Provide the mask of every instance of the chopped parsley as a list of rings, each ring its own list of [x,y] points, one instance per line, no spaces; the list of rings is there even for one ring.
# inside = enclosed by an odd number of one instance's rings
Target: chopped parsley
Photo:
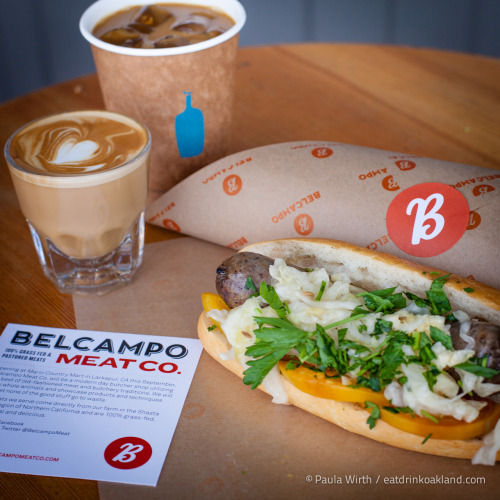
[[[450,274],[436,277],[431,284],[430,289],[426,293],[426,299],[422,298],[410,292],[405,292],[406,297],[411,300],[413,300],[418,307],[429,308],[430,314],[437,315],[442,315],[444,316],[451,312],[451,307],[448,299],[443,289],[444,285],[449,278]],[[429,273],[432,274],[439,274],[437,273]]]
[[[477,364],[471,361],[467,361],[456,365],[454,367],[471,373],[477,376],[480,376],[486,378],[490,378],[500,374],[500,371],[495,369],[486,367],[481,364]]]
[[[274,309],[280,318],[284,318],[287,314],[287,309],[272,286],[268,285],[263,281],[260,286],[260,294],[263,299]]]
[[[248,290],[255,292],[250,296],[258,296],[258,292],[256,287],[251,277],[249,276],[248,275],[245,285],[245,289]]]
[[[448,299],[443,289],[444,285],[450,276],[450,274],[447,274],[434,279],[429,289],[426,293],[427,298],[430,304],[430,308],[431,314],[439,315],[443,315],[451,311],[451,307]]]
[[[355,321],[364,317],[369,313],[367,312],[362,312],[356,315],[352,315],[348,318],[335,322],[324,327],[326,330],[340,326],[347,323]]]
[[[382,334],[390,332],[392,329],[393,323],[389,321],[378,318],[376,321],[374,330],[373,335],[378,336],[382,335]]]
[[[394,293],[397,287],[368,292],[363,292],[356,295],[358,297],[363,297],[366,307],[373,312],[382,312],[387,314],[406,307],[406,301],[404,298],[402,293]]]
[[[421,444],[423,445],[424,444],[432,437],[432,433],[429,433],[424,439]]]
[[[286,319],[276,318],[255,317],[254,319],[260,327],[254,330],[256,338],[256,342],[247,348],[246,355],[257,359],[248,361],[249,368],[244,373],[243,383],[251,385],[252,389],[258,387],[266,375],[277,363],[282,358],[287,354],[289,350],[305,342],[311,334],[300,329],[295,326]],[[266,328],[264,325],[270,325]]]
[[[439,420],[435,417],[424,410],[421,410],[421,415],[429,419],[433,422],[437,424],[438,422],[439,424]]]
[[[411,334],[393,329],[394,324],[383,317],[406,307],[405,295],[396,292],[397,287],[356,294],[364,300],[364,306],[356,306],[349,317],[324,326],[316,324],[313,331],[306,331],[294,325],[287,317],[289,313],[288,304],[284,304],[273,287],[263,282],[259,290],[260,295],[276,313],[277,317],[253,317],[258,326],[254,331],[256,342],[246,350],[246,355],[251,358],[244,373],[244,383],[254,388],[258,387],[269,372],[284,356],[294,349],[296,355],[287,364],[291,369],[302,364],[320,372],[327,373],[329,377],[340,377],[348,373],[357,373],[353,387],[367,387],[376,392],[383,391],[387,385],[396,379],[401,385],[408,381],[400,369],[403,364],[416,363],[426,367],[423,373],[430,390],[434,387],[441,372],[432,363],[436,356],[432,349],[433,343],[440,342],[447,349],[453,349],[450,335],[431,325],[429,336],[423,331]],[[446,315],[452,310],[443,289],[449,274],[435,278],[423,299],[410,293],[405,294],[408,299],[414,301],[418,306],[428,308],[431,314]],[[358,321],[373,313],[382,313],[375,321],[372,336],[384,338],[376,348],[372,350],[346,337],[348,328],[339,328],[348,323],[357,322],[356,328],[361,333],[367,331],[366,325]],[[466,362],[457,367],[489,378],[499,372],[486,367],[480,363]],[[371,411],[369,422],[372,427],[380,416],[380,409],[369,400],[366,404]],[[316,300],[320,300],[328,283],[323,281]],[[415,355],[410,355],[405,347],[410,345]],[[404,408],[394,408],[398,412],[412,412]]]
[[[406,414],[410,414],[413,416],[415,415],[413,410],[411,408],[407,407],[384,406],[383,406],[383,409],[395,414],[402,413]]]
[[[326,281],[322,281],[318,295],[317,295],[315,300],[318,301],[320,301],[324,293],[326,286]]]
[[[439,329],[433,326],[430,326],[431,338],[435,342],[441,342],[442,345],[448,350],[453,350],[453,348],[451,336],[446,334],[446,333]]]
[[[376,426],[376,421],[381,418],[381,412],[379,406],[374,403],[370,401],[366,401],[365,403],[365,407],[366,409],[370,409],[370,415],[367,420],[368,426],[369,424],[370,429],[372,429]]]
[[[429,388],[432,392],[434,385],[435,385],[437,381],[437,377],[441,372],[435,367],[431,365],[431,368],[423,372],[423,375],[427,382]]]

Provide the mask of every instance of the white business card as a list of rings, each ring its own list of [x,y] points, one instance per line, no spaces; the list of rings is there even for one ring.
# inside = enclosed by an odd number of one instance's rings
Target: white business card
[[[145,485],[156,485],[202,351],[201,342],[196,339],[49,328],[9,323],[0,337],[0,471],[18,473],[77,478]]]

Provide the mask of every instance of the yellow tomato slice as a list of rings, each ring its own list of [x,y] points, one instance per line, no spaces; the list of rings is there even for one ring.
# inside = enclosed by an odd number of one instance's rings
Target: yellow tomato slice
[[[206,293],[202,293],[201,298],[203,307],[206,312],[215,309],[221,310],[222,309],[230,309],[225,303],[223,299],[217,294],[213,293]]]
[[[286,369],[287,361],[280,361],[279,366],[282,374],[296,387],[302,391],[311,395],[323,398],[340,401],[364,403],[366,401],[371,401],[378,405],[390,405],[389,401],[385,398],[383,394],[364,387],[357,388],[353,388],[343,384],[339,378],[334,378],[326,377],[324,373],[314,371],[303,366],[299,366],[294,369]]]
[[[326,377],[323,373],[314,371],[303,366],[299,366],[294,369],[286,369],[287,361],[280,361],[279,366],[282,374],[296,387],[304,392],[318,397],[340,401],[364,403],[370,401],[378,405],[381,411],[381,419],[391,426],[412,434],[424,437],[431,435],[436,439],[468,439],[483,435],[493,430],[500,417],[500,405],[490,402],[482,409],[478,417],[474,421],[469,423],[446,416],[438,419],[437,423],[428,418],[418,416],[414,414],[394,413],[383,408],[383,406],[392,406],[382,394],[363,387],[355,388],[343,385],[340,379]]]
[[[201,294],[202,304],[205,312],[216,309],[216,310],[229,309],[229,308],[218,294],[206,292]],[[211,321],[218,327],[220,328],[220,323],[212,319]]]
[[[415,415],[399,413],[395,414],[385,409],[381,408],[381,419],[393,427],[397,428],[406,432],[425,437],[431,434],[431,438],[442,439],[457,439],[464,440],[469,439],[483,435],[493,430],[500,416],[500,405],[494,403],[489,401],[487,405],[480,412],[478,417],[472,422],[468,423],[461,420],[457,420],[452,417],[448,416],[437,418],[437,423],[428,418]]]

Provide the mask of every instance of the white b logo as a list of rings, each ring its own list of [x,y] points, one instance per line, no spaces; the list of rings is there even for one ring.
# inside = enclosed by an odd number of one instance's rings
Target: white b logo
[[[463,236],[469,224],[470,209],[464,196],[457,188],[441,183],[423,183],[414,185],[405,189],[394,198],[387,209],[386,218],[386,223],[389,235],[398,248],[409,255],[421,257],[433,257],[444,253],[454,246]]]
[[[232,179],[229,179],[226,185],[227,185],[227,189],[228,193],[234,193],[237,189],[238,187],[236,183],[236,179],[234,178],[230,178]]]
[[[125,443],[119,448],[123,450],[117,455],[112,458],[113,461],[118,461],[124,463],[131,462],[135,459],[137,454],[141,452],[144,448],[144,446],[139,444],[134,446],[132,443]]]
[[[300,228],[300,233],[304,234],[304,233],[308,232],[309,228],[309,226],[307,218],[303,217],[299,219],[298,220],[298,224]]]
[[[440,234],[444,227],[445,221],[443,216],[437,212],[443,206],[444,198],[442,194],[438,193],[434,193],[425,199],[419,198],[414,199],[408,204],[406,212],[407,215],[411,215],[415,206],[417,207],[411,241],[411,245],[418,245],[422,239],[427,240],[431,240]],[[431,228],[430,224],[424,224],[429,220],[433,220],[435,224],[434,229],[429,233],[426,232]],[[428,211],[429,207],[432,202],[435,202],[433,207]]]
[[[301,214],[296,217],[294,221],[294,228],[297,233],[303,236],[309,235],[313,230],[314,226],[314,222],[311,216],[307,214]]]
[[[104,458],[108,465],[121,470],[128,470],[140,467],[148,462],[152,455],[152,446],[145,440],[136,436],[127,436],[116,439],[107,446],[104,452]]]

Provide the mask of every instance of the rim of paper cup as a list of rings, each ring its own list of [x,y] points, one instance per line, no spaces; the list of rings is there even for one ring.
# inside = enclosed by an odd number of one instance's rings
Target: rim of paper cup
[[[106,178],[109,177],[111,181],[116,176],[115,172],[120,169],[124,170],[123,175],[125,175],[132,164],[135,163],[150,152],[152,140],[150,131],[144,124],[128,116],[116,112],[98,109],[84,109],[80,110],[68,111],[49,114],[32,120],[19,127],[16,131],[11,134],[4,146],[4,156],[9,166],[18,171],[23,175],[35,178],[45,178],[47,188],[56,183],[65,188],[76,187],[85,187],[100,183],[107,182]],[[24,130],[39,123],[56,118],[75,114],[92,115],[102,115],[110,119],[132,123],[145,131],[147,140],[146,144],[135,156],[124,163],[107,170],[83,174],[74,174],[62,173],[49,175],[42,172],[35,172],[24,167],[11,156],[10,147],[15,136]],[[86,179],[86,182],[81,182],[82,177]],[[55,180],[51,183],[51,179]]]
[[[211,8],[217,11],[222,11],[231,17],[235,23],[230,29],[220,35],[208,40],[180,47],[144,49],[119,46],[102,41],[91,33],[97,23],[107,16],[124,9],[140,5],[151,5],[156,3],[152,0],[99,0],[87,8],[80,18],[79,27],[84,38],[91,44],[107,51],[125,55],[154,57],[183,54],[201,51],[220,44],[234,37],[242,28],[246,21],[246,12],[242,4],[236,0],[169,0],[158,1],[159,4],[186,4]]]

